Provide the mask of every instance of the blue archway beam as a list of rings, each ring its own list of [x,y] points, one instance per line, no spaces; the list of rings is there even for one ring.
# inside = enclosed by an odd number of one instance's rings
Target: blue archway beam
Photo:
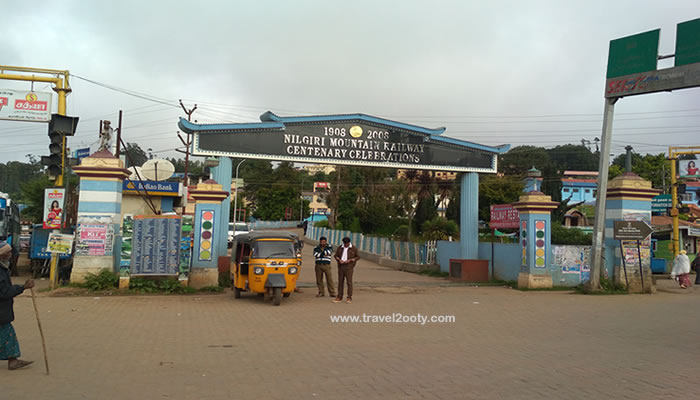
[[[439,142],[456,146],[498,154],[504,153],[510,149],[510,145],[506,144],[498,146],[488,146],[452,138],[440,136],[447,130],[443,127],[432,129],[403,123],[364,114],[354,114],[282,117],[268,111],[260,116],[262,122],[258,123],[201,124],[196,124],[181,118],[178,124],[181,130],[188,133],[218,133],[255,130],[284,131],[286,124],[355,121],[361,121],[393,127],[407,132],[424,136],[426,141]]]

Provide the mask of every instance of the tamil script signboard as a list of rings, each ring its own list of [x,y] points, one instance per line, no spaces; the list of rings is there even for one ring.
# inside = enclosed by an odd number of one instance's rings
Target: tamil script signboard
[[[51,107],[52,93],[21,91],[9,89],[0,89],[0,120],[10,120],[34,122],[49,122],[51,118]]]
[[[670,194],[662,194],[656,196],[652,198],[652,212],[667,212],[668,208],[672,207],[672,198]]]
[[[179,273],[180,257],[181,221],[180,216],[135,216],[133,225],[130,272],[133,275],[174,275]]]
[[[181,118],[179,125],[185,132],[194,133],[194,155],[204,155],[277,160],[306,163],[335,164],[380,167],[492,173],[496,172],[496,154],[507,150],[508,146],[490,147],[440,136],[445,128],[429,129],[360,114],[307,117],[279,117],[269,112],[261,115],[261,123],[196,125]]]
[[[654,230],[644,221],[614,221],[613,231],[615,240],[645,240]]]
[[[514,208],[512,204],[502,204],[498,205],[490,205],[490,218],[489,227],[492,229],[519,228],[519,212]]]

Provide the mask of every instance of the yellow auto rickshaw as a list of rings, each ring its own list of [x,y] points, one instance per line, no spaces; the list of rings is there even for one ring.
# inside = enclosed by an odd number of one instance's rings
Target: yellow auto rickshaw
[[[247,292],[263,294],[266,300],[272,299],[274,306],[280,305],[282,296],[287,297],[295,290],[301,264],[301,249],[303,245],[296,234],[282,231],[253,231],[248,233],[235,235],[232,253],[231,272],[232,285],[235,298],[240,298],[242,292]]]

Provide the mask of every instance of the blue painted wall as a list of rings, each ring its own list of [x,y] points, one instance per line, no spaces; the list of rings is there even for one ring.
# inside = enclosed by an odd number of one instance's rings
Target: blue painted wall
[[[595,203],[596,199],[594,195],[596,191],[597,185],[596,183],[580,182],[572,182],[562,179],[562,186],[561,193],[562,199],[570,199],[569,204],[584,201],[582,202],[591,203]]]
[[[520,269],[520,244],[514,244],[494,243],[494,248],[495,260],[494,271],[495,279],[504,280],[516,280]],[[449,272],[449,260],[452,258],[456,259],[460,258],[460,242],[437,241],[437,263],[439,264],[441,272]],[[491,261],[491,243],[483,242],[479,242],[478,259],[482,259]]]

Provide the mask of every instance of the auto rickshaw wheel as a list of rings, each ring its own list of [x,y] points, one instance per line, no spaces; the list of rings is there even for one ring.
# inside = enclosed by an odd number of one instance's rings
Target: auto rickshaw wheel
[[[274,291],[273,296],[273,305],[275,306],[279,306],[281,303],[282,293],[281,288],[274,288],[273,291]]]
[[[283,297],[287,298],[288,297],[292,294],[290,293],[283,293]]]
[[[234,298],[239,299],[241,296],[241,289],[237,287],[234,287]]]

